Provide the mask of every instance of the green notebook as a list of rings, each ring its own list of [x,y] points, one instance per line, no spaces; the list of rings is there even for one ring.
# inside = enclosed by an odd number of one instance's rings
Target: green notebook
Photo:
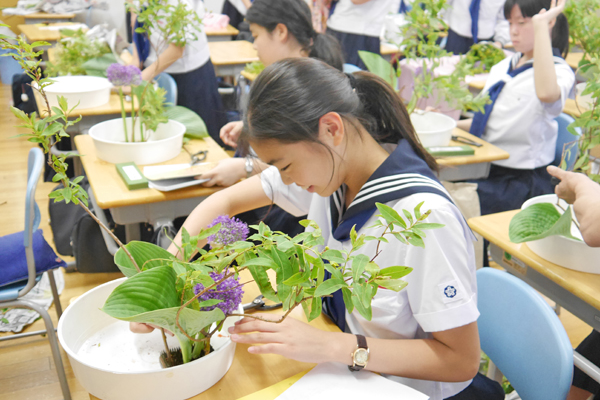
[[[123,180],[129,190],[132,190],[146,188],[148,187],[148,181],[142,174],[137,166],[133,162],[124,163],[116,164],[116,168],[119,174]]]
[[[474,155],[474,149],[467,145],[457,145],[453,146],[442,146],[428,147],[427,149],[434,157],[449,156],[455,156]]]

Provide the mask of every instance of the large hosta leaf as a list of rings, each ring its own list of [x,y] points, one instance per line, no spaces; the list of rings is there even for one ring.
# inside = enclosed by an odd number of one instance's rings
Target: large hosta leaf
[[[390,62],[383,58],[381,55],[365,51],[358,51],[359,56],[367,68],[369,72],[373,73],[386,81],[392,88],[396,89],[396,72]]]
[[[571,235],[572,214],[570,205],[562,215],[560,213],[552,203],[538,203],[530,206],[516,214],[512,219],[509,226],[509,237],[512,243],[520,243],[542,239],[549,236],[560,235],[577,240],[581,240]]]
[[[93,76],[106,77],[106,70],[108,67],[110,65],[118,62],[115,56],[111,53],[107,53],[99,57],[89,60],[82,64],[82,68],[85,70],[87,75]]]
[[[149,269],[165,265],[170,265],[170,261],[176,259],[173,255],[164,249],[152,243],[136,241],[132,241],[125,246],[131,254],[136,262],[139,268],[143,270]],[[114,261],[124,275],[130,278],[138,273],[130,259],[123,249],[120,248],[115,254]]]
[[[207,128],[202,118],[195,112],[183,106],[171,106],[166,108],[165,113],[169,119],[178,121],[183,124],[186,128],[185,136],[191,139],[197,139],[209,136],[208,135]]]

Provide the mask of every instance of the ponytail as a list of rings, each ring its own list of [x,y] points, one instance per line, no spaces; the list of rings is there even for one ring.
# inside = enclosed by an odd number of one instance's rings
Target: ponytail
[[[397,143],[401,139],[406,139],[415,151],[428,165],[431,169],[437,171],[437,165],[434,158],[427,152],[418,140],[406,109],[400,98],[384,80],[368,72],[358,72],[349,76],[317,60],[309,58],[296,58],[279,61],[266,68],[252,85],[241,139],[244,143],[268,140],[277,140],[284,143],[308,142],[321,143],[318,138],[319,121],[322,116],[330,112],[337,112],[345,122],[359,128],[358,123],[380,143]]]
[[[317,33],[314,29],[312,23],[312,17],[310,9],[304,0],[255,0],[251,8],[247,10],[246,19],[249,23],[253,23],[263,27],[270,33],[275,29],[278,24],[282,24],[286,26],[289,32],[296,40],[301,45],[303,50],[311,57],[318,58],[337,69],[342,70],[344,61],[342,49],[338,40],[334,37],[330,35]]]
[[[504,15],[506,19],[509,19],[513,8],[517,5],[520,8],[522,16],[530,18],[536,15],[543,9],[550,10],[552,0],[506,0],[504,7]],[[557,16],[556,21],[551,33],[552,43],[552,47],[558,49],[563,57],[564,58],[568,54],[569,46],[569,26],[565,15],[561,13]]]

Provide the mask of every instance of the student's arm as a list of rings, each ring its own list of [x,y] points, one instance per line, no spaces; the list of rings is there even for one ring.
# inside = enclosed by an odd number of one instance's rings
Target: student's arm
[[[252,4],[251,0],[242,0],[242,2],[246,8],[247,9],[249,9],[252,5]]]
[[[224,215],[232,216],[250,210],[269,205],[272,203],[271,199],[266,195],[263,189],[260,176],[255,176],[223,190],[222,190],[210,196],[198,205],[187,218],[174,240],[174,244],[181,245],[181,234],[183,227],[187,230],[191,236],[197,235],[201,229],[206,228],[217,216]],[[177,254],[177,249],[173,243],[167,250],[173,254]],[[203,247],[206,243],[205,239],[204,241],[197,243],[199,248]]]
[[[162,72],[175,62],[182,57],[186,46],[178,46],[172,43],[170,43],[166,49],[158,56],[157,60],[147,67],[142,71],[142,79],[146,81],[151,81],[154,77]]]
[[[561,180],[560,184],[556,186],[555,191],[559,197],[565,199],[568,203],[573,204],[573,208],[580,225],[581,232],[584,240],[589,246],[596,247],[600,247],[600,185],[593,181],[584,174],[569,172],[553,166],[548,166],[548,172]]]
[[[566,0],[552,0],[551,8],[547,11],[543,10],[532,18],[534,29],[534,60],[533,64],[534,72],[534,78],[536,94],[540,101],[547,103],[552,103],[560,99],[561,95],[561,91],[557,81],[557,77],[555,69],[553,57],[550,31],[556,21],[556,17],[563,11]]]
[[[370,355],[366,370],[417,379],[453,382],[462,382],[473,378],[478,371],[480,359],[480,350],[477,323],[473,322],[464,326],[440,332],[433,332],[433,339],[408,339],[402,340],[367,338]],[[314,363],[329,362],[338,362],[351,365],[352,361],[350,354],[356,349],[356,335],[338,332],[325,332],[292,318],[287,318],[281,323],[275,324],[246,317],[229,330],[233,342],[263,345],[249,347],[248,351],[253,354],[279,354],[298,361]],[[273,318],[273,315],[262,315],[266,318]]]
[[[469,132],[473,119],[471,118],[467,119],[457,121],[457,127],[467,132]]]
[[[494,30],[494,39],[493,37],[494,42],[501,44],[503,46],[511,41],[510,36],[509,28],[509,24],[504,15],[504,8],[500,7],[499,11],[496,18],[496,24]]]

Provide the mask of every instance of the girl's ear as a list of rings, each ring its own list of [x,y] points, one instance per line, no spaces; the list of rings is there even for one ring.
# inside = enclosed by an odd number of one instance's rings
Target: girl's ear
[[[321,117],[319,120],[319,138],[321,142],[332,147],[342,144],[346,133],[343,120],[339,114],[335,112],[329,112]]]
[[[288,40],[289,34],[289,32],[287,26],[279,22],[271,33],[272,37],[281,42],[284,43]]]

